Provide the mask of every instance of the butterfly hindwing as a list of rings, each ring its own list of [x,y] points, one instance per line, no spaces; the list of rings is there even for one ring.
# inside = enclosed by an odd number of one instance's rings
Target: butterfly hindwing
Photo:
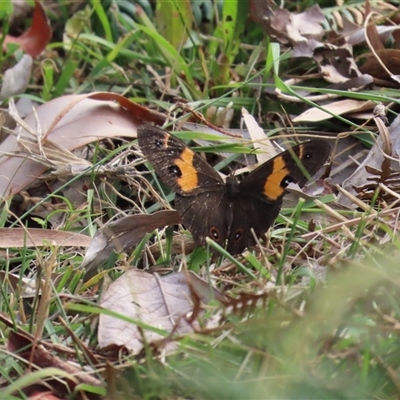
[[[266,202],[258,197],[242,194],[234,203],[233,213],[234,217],[229,232],[227,247],[228,252],[232,254],[237,254],[242,253],[244,249],[255,244],[255,240],[251,230],[253,230],[256,237],[262,238],[277,217],[282,205],[282,199],[271,202]]]
[[[206,193],[201,193],[196,196],[186,197],[177,194],[175,198],[175,207],[182,219],[184,225],[192,234],[194,241],[199,244],[205,244],[205,240],[207,236],[211,238],[223,247],[226,240],[228,227],[226,223],[226,211],[229,205],[228,200],[223,191]]]

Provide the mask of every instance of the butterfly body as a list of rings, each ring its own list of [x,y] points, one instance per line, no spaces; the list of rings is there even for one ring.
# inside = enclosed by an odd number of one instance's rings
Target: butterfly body
[[[140,148],[161,179],[176,192],[175,207],[187,229],[192,233],[194,240],[197,244],[204,244],[207,236],[226,248],[230,254],[242,253],[245,248],[254,244],[253,230],[256,237],[261,237],[270,227],[278,215],[282,205],[282,200],[289,182],[295,182],[303,185],[307,180],[307,174],[314,175],[330,155],[330,146],[325,140],[315,140],[295,146],[263,164],[240,181],[234,175],[229,175],[226,181],[204,160],[181,141],[162,129],[148,125],[143,125],[138,128],[138,139]]]

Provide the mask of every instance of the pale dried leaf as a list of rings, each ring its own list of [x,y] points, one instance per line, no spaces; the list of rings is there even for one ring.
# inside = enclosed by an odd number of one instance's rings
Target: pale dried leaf
[[[253,116],[244,108],[242,108],[242,116],[247,128],[251,138],[253,140],[255,149],[258,149],[262,151],[262,153],[256,154],[257,159],[259,163],[263,163],[274,157],[277,153],[274,147],[271,143],[269,139],[266,135],[264,131],[257,123]]]
[[[21,277],[20,275],[8,273],[4,271],[0,271],[0,282],[2,282],[3,286],[7,288],[8,293],[18,293],[18,296],[22,298],[30,298],[34,297],[38,294],[37,285],[37,278]]]
[[[327,43],[315,49],[313,57],[317,62],[322,73],[324,73],[324,79],[331,83],[335,84],[344,82],[348,79],[357,77],[362,75],[354,59],[352,47],[350,45],[346,44],[340,47]]]
[[[230,127],[234,114],[234,110],[232,107],[232,103],[230,103],[225,107],[219,107],[211,106],[207,108],[206,114],[206,118],[208,121],[212,121],[215,126],[222,127],[226,129]]]
[[[351,78],[347,78],[342,82],[337,83],[329,86],[330,88],[331,89],[338,90],[355,91],[359,91],[363,89],[369,85],[373,86],[372,85],[374,81],[372,76],[367,74],[363,74],[356,77]],[[324,68],[322,66],[320,71],[324,72]]]
[[[24,93],[30,79],[32,69],[32,65],[33,61],[31,56],[25,54],[18,63],[11,68],[6,70],[4,74],[3,82],[1,87],[0,96],[0,101],[1,101],[15,95]]]
[[[298,122],[313,121],[313,122],[326,120],[332,118],[336,115],[341,115],[352,112],[359,112],[369,110],[371,110],[375,107],[376,103],[369,101],[365,101],[353,99],[345,99],[328,104],[323,106],[324,110],[329,110],[332,114],[315,107],[309,109],[292,120],[294,122]]]
[[[349,20],[345,17],[343,17],[343,30],[340,31],[347,43],[348,43],[354,46],[356,45],[365,44],[366,38],[366,32],[365,28],[356,24]],[[382,41],[384,42],[388,40],[392,34],[394,32],[400,29],[400,27],[396,25],[391,25],[387,26],[383,25],[376,26],[377,32]]]
[[[193,326],[187,322],[186,317],[193,311],[192,290],[196,293],[202,303],[207,303],[213,299],[223,299],[223,296],[193,273],[175,273],[161,277],[156,274],[152,274],[139,270],[130,270],[111,284],[104,293],[100,302],[101,306],[138,322],[142,329],[137,324],[103,314],[100,317],[98,335],[99,347],[105,347],[111,345],[125,346],[135,354],[139,353],[143,348],[143,334],[147,343],[153,343],[165,338],[163,334],[145,328],[149,326],[163,330],[167,334],[172,332],[181,335],[193,332]]]
[[[12,0],[13,6],[12,14],[9,16],[10,20],[9,22],[11,28],[15,28],[25,20],[27,19],[30,11],[31,11],[31,7],[27,1],[25,0],[19,1],[21,0]]]
[[[400,83],[400,75],[390,75],[390,78],[398,83]]]
[[[294,208],[298,205],[300,198],[308,201],[313,201],[317,199],[321,196],[324,196],[332,193],[331,187],[329,183],[322,179],[317,179],[301,188],[298,184],[290,183],[287,188],[287,193],[283,200],[283,208]],[[314,218],[318,218],[320,215],[313,213]],[[322,173],[318,173],[319,177]],[[303,219],[303,213],[302,216]]]
[[[70,151],[86,145],[91,142],[111,137],[136,137],[136,127],[141,124],[143,116],[150,116],[142,107],[131,102],[122,96],[108,93],[93,93],[85,95],[72,95],[60,97],[38,107],[36,113],[31,113],[24,121],[25,129],[21,127],[18,132],[21,137],[32,138],[36,139],[38,146],[43,146],[47,139]],[[44,172],[45,167],[36,161],[18,158],[8,155],[20,151],[20,145],[15,135],[11,135],[4,140],[0,147],[0,196],[5,197],[17,193],[28,185]]]
[[[324,44],[314,39],[309,39],[306,41],[301,41],[295,44],[293,47],[292,55],[294,58],[299,57],[309,57],[309,58],[313,57],[316,50],[316,49],[320,48],[324,46]]]
[[[89,247],[86,252],[85,257],[80,268],[86,269],[87,272],[94,271],[106,261],[114,251],[121,252],[136,245],[143,238],[145,234],[151,232],[156,229],[160,229],[170,225],[175,225],[180,223],[180,217],[176,211],[160,211],[154,214],[141,214],[124,217],[116,221],[110,222],[97,231],[91,242]],[[91,277],[90,273],[86,278]]]
[[[318,4],[315,4],[310,8],[301,13],[297,14],[291,14],[291,24],[287,26],[288,36],[292,39],[292,43],[296,43],[299,41],[303,41],[306,39],[321,39],[324,31],[321,25],[325,17]]]
[[[388,147],[385,142],[383,135],[380,135],[364,160],[350,177],[344,181],[342,186],[346,191],[355,196],[357,193],[355,188],[363,186],[371,182],[367,179],[371,176],[367,171],[366,168],[377,170],[381,170],[385,157],[382,150]],[[400,157],[400,118],[398,115],[389,128],[389,139],[392,153],[391,156],[399,161]],[[338,203],[347,207],[355,206],[351,200],[351,199],[342,194],[338,195]],[[392,160],[390,162],[390,166],[393,172],[400,172],[400,162]]]
[[[322,72],[324,79],[328,82],[335,84],[346,82],[349,78],[348,77],[343,75],[337,70],[335,66],[331,65],[327,64],[329,65],[320,65],[319,67],[321,72]]]
[[[324,16],[318,4],[315,5],[299,14],[291,13],[285,9],[279,8],[272,10],[272,8],[266,7],[263,11],[262,20],[262,24],[267,33],[282,43],[286,44],[289,42],[294,46],[300,43],[306,43],[309,41],[316,42],[321,38],[324,32],[321,24],[324,20]],[[253,15],[252,18],[256,20],[260,20],[260,16]]]
[[[61,246],[71,246],[86,247],[90,245],[91,237],[73,232],[51,230],[47,229],[33,228],[0,228],[0,248],[12,248],[35,247],[39,247],[52,245]]]

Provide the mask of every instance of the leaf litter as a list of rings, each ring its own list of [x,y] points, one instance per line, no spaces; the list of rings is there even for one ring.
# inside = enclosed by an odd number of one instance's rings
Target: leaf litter
[[[170,352],[176,348],[173,340],[175,336],[179,337],[199,329],[201,325],[197,321],[203,306],[208,304],[212,300],[222,300],[224,296],[192,272],[181,272],[160,276],[155,273],[151,274],[145,271],[135,270],[129,270],[115,281],[104,291],[99,304],[106,309],[122,315],[124,320],[108,315],[100,315],[98,336],[100,348],[112,345],[124,346],[137,355],[147,345],[157,343],[159,351]],[[212,320],[207,320],[204,324],[211,324]],[[160,329],[165,334],[159,333]]]
[[[235,311],[241,315],[272,298],[286,307],[285,300],[299,298],[312,279],[301,279],[299,285],[283,284],[294,268],[307,266],[313,279],[326,280],[326,265],[342,258],[354,243],[366,244],[376,241],[381,245],[390,242],[390,237],[379,230],[380,222],[384,223],[396,233],[400,186],[398,136],[398,117],[392,121],[388,129],[376,115],[371,130],[380,132],[378,138],[366,157],[355,137],[345,137],[357,132],[344,132],[332,157],[332,179],[322,177],[308,195],[300,191],[298,195],[316,203],[326,214],[324,222],[316,217],[302,220],[298,238],[285,249],[285,234],[290,223],[284,209],[277,229],[269,232],[264,245],[257,254],[257,260],[265,261],[265,268],[259,271],[260,281],[251,280],[230,260],[200,269],[200,276],[207,276],[207,282],[186,269],[186,256],[193,251],[190,241],[174,252],[175,262],[165,258],[178,234],[169,239],[164,227],[179,225],[181,218],[172,210],[144,214],[149,203],[168,204],[143,176],[143,160],[126,165],[117,172],[117,157],[109,161],[108,168],[98,167],[76,150],[94,142],[136,137],[136,126],[143,122],[163,123],[167,117],[116,94],[98,92],[85,95],[64,96],[40,106],[23,120],[12,110],[12,114],[19,127],[1,144],[1,196],[19,195],[45,180],[52,192],[57,185],[50,184],[49,177],[60,180],[93,172],[95,168],[102,184],[121,179],[139,193],[133,201],[126,194],[118,193],[131,207],[132,215],[119,214],[120,219],[105,224],[95,235],[80,267],[94,274],[105,266],[114,253],[130,253],[140,249],[139,265],[149,257],[154,266],[149,269],[169,273],[165,275],[139,269],[129,269],[104,288],[100,300],[98,343],[103,348],[118,348],[113,352],[128,350],[138,356],[150,347],[155,355],[175,351],[183,336],[199,333],[207,335],[216,328],[224,329],[226,321],[218,312],[219,306],[214,301],[224,304],[225,317],[230,318]],[[309,57],[318,69],[327,89],[355,92],[368,89],[375,85],[398,87],[396,59],[396,49],[385,48],[384,40],[391,35],[396,40],[396,27],[377,26],[370,16],[359,24],[343,19],[342,28],[323,31],[325,16],[317,5],[301,13],[294,13],[259,2],[251,2],[251,15],[271,37],[291,51],[290,57]],[[36,285],[23,278],[22,298],[30,297],[35,290],[43,297],[39,311],[42,317],[38,337],[26,337],[19,332],[8,335],[9,351],[17,353],[38,368],[54,367],[69,375],[66,379],[70,390],[82,383],[95,386],[104,385],[99,379],[83,373],[81,382],[76,377],[83,371],[53,354],[71,351],[70,347],[45,349],[49,342],[42,338],[44,320],[49,316],[50,291],[42,291],[54,278],[49,274]],[[307,83],[301,90],[293,86],[291,94],[275,91],[276,95],[304,106],[304,100],[313,100],[318,105],[299,112],[290,119],[294,123],[327,121],[339,115],[353,119],[370,117],[363,112],[374,110],[375,103],[362,99],[347,98],[331,101],[340,94],[315,96],[318,86],[307,92],[307,85],[312,86],[316,73],[301,78]],[[5,247],[46,246],[48,241],[59,250],[69,246],[76,248],[87,246],[89,236],[80,234],[70,237],[68,232],[41,229],[40,234],[31,227],[25,231],[14,228],[12,236],[0,230],[0,238]],[[94,298],[99,280],[92,279],[83,286],[87,292],[56,298],[72,303]],[[242,110],[249,132],[244,131],[244,138],[264,146],[262,132],[247,112]],[[100,364],[99,358],[90,353],[88,346],[75,337],[64,320],[65,328],[81,353],[95,365]],[[352,47],[365,42],[378,49],[362,55],[367,61],[361,65],[361,57],[354,58]],[[314,199],[315,191],[331,196],[337,189],[338,199],[327,203]],[[2,276],[2,281],[11,278],[10,291],[14,296],[18,275]],[[111,273],[127,269],[120,258],[112,267]],[[237,135],[226,126],[234,120],[224,118],[224,130],[231,134],[228,141]],[[50,381],[50,386],[62,397],[66,389],[57,390],[57,382]],[[136,149],[126,154],[126,160],[140,157]],[[284,252],[286,258],[278,273],[275,267]],[[16,325],[3,315],[1,321],[11,328]],[[251,261],[250,251],[235,262]],[[163,244],[155,239],[157,230],[163,231]],[[293,311],[301,317],[304,305]],[[16,77],[25,83],[27,77],[22,74]],[[350,150],[344,157],[343,142]],[[40,197],[23,195],[33,201]],[[25,321],[26,315],[21,311],[20,318]],[[222,295],[226,290],[235,296]],[[144,238],[150,241],[149,245],[141,242]],[[211,130],[199,124],[198,129]],[[52,173],[44,175],[47,168]],[[372,206],[380,206],[379,212]]]

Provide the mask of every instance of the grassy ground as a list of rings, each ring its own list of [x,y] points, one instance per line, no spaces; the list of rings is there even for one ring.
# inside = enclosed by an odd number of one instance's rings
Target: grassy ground
[[[399,369],[399,242],[397,236],[397,208],[375,193],[355,210],[347,210],[337,205],[332,194],[284,208],[268,238],[262,253],[252,250],[234,259],[225,253],[215,262],[206,250],[184,255],[166,251],[156,258],[157,272],[172,272],[188,268],[211,280],[213,286],[231,297],[226,308],[212,301],[201,316],[197,332],[179,337],[177,350],[170,355],[159,354],[150,343],[138,356],[114,349],[106,351],[98,348],[98,296],[102,289],[101,279],[114,280],[129,266],[142,268],[152,264],[149,253],[142,259],[149,236],[135,249],[114,257],[105,267],[117,267],[105,273],[101,271],[86,283],[81,267],[84,251],[78,246],[66,247],[10,248],[2,250],[0,297],[0,383],[7,398],[25,398],[26,388],[59,375],[58,385],[50,381],[53,392],[66,394],[68,378],[90,366],[92,374],[98,381],[81,383],[72,390],[71,397],[146,398],[244,399],[263,398],[398,398],[400,390]],[[30,83],[23,97],[42,103],[67,94],[107,91],[124,95],[132,101],[166,114],[174,104],[181,102],[205,116],[219,106],[234,110],[231,128],[239,128],[242,107],[246,108],[270,136],[293,137],[293,130],[304,136],[324,136],[335,145],[337,138],[356,133],[357,144],[369,148],[378,131],[372,122],[360,127],[360,121],[344,116],[290,127],[286,115],[297,116],[315,103],[306,98],[305,91],[333,95],[341,99],[357,99],[398,103],[398,91],[384,86],[354,92],[330,87],[321,75],[310,82],[289,87],[288,79],[318,73],[314,59],[294,59],[286,46],[280,45],[264,32],[259,24],[248,22],[246,2],[205,3],[201,8],[194,1],[192,12],[181,2],[158,2],[157,10],[143,0],[135,5],[127,1],[66,4],[61,1],[45,4],[54,32],[51,42],[35,61]],[[135,141],[119,138],[89,145],[86,157],[96,166],[88,176],[63,180],[63,190],[55,196],[34,188],[3,204],[0,220],[3,227],[23,225],[77,232],[93,236],[98,227],[121,212],[152,213],[163,204],[167,207],[172,198],[168,189],[148,173]],[[71,372],[52,360],[51,368],[35,368],[18,353],[26,342],[10,336],[10,331],[33,334],[27,340],[42,340],[47,350],[65,360],[73,360],[77,369]],[[207,144],[200,147],[214,164],[222,152],[250,153],[248,145],[240,140],[222,145]],[[133,165],[130,176],[98,176],[95,169],[102,164]],[[89,188],[80,203],[71,201],[66,191],[74,182]],[[161,201],[143,201],[143,177],[147,177]],[[322,231],[316,236],[303,236],[313,230],[305,216],[311,214]],[[1,74],[13,63],[13,57],[4,51],[0,60]],[[21,290],[27,277],[38,283],[31,294]],[[166,230],[154,241],[158,246],[164,238],[170,246],[173,232]],[[300,11],[308,6],[288,3],[287,10]],[[277,94],[277,89],[300,100],[293,102]],[[180,138],[205,139],[201,134],[182,134]],[[180,110],[176,115],[179,122],[191,114]],[[332,6],[323,10],[327,18],[334,14]],[[46,177],[46,185],[54,189],[53,177]],[[393,106],[389,121],[394,119],[398,110]],[[229,157],[232,167],[237,166],[233,157]],[[41,210],[33,208],[40,202]]]

